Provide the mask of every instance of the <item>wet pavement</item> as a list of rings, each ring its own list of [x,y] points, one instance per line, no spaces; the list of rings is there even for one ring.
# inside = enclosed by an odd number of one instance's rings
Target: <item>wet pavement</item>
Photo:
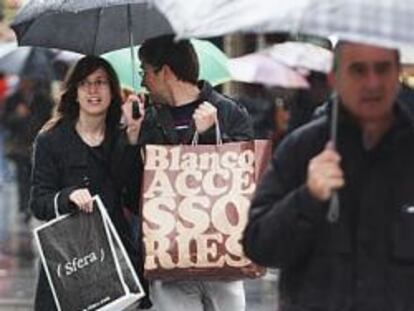
[[[34,310],[32,305],[36,276],[37,257],[32,238],[32,229],[41,223],[34,220],[27,224],[20,218],[17,212],[17,192],[16,185],[12,182],[9,182],[0,184],[0,311],[23,311]],[[249,280],[245,282],[247,305],[246,311],[277,311],[276,283],[277,277],[273,274],[267,274],[265,278],[257,280]]]
[[[36,260],[32,245],[32,239],[31,228],[19,219],[16,196],[17,196],[17,189],[13,182],[0,184],[0,311],[15,311],[32,310],[32,300],[35,277],[35,264]]]

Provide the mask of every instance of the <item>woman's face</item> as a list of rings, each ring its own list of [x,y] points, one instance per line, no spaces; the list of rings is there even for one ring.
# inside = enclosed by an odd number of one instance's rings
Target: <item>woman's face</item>
[[[83,80],[78,84],[77,91],[77,97],[79,104],[79,115],[94,116],[106,116],[109,107],[112,99],[111,92],[110,83],[106,72],[103,68],[99,68],[89,75]]]

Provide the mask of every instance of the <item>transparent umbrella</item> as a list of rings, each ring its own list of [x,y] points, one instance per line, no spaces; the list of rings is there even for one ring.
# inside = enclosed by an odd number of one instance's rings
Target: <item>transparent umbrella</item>
[[[270,56],[263,53],[253,53],[240,57],[230,59],[230,69],[233,80],[250,83],[260,83],[269,86],[277,86],[287,88],[309,88],[309,84],[306,79],[305,76],[284,64],[274,60]]]
[[[177,34],[184,37],[205,37],[221,35],[238,32],[251,32],[255,33],[276,32],[304,33],[326,37],[335,34],[339,39],[390,47],[398,47],[402,44],[412,44],[414,40],[414,34],[412,30],[414,26],[414,2],[405,0],[301,0],[277,2],[270,0],[239,0],[235,1],[221,0],[212,0],[208,1],[198,0],[155,0],[158,7],[167,17],[173,26]]]
[[[230,69],[233,80],[254,83],[259,83],[271,86],[278,86],[288,88],[309,88],[310,86],[306,78],[310,71],[317,71],[326,73],[330,71],[333,59],[333,53],[328,50],[309,43],[297,42],[284,42],[286,43],[276,44],[264,50],[252,53],[239,57],[230,59]]]
[[[283,42],[285,43],[275,44],[265,51],[272,59],[293,68],[303,69],[327,73],[331,71],[333,60],[333,53],[329,50],[310,43],[300,42]]]

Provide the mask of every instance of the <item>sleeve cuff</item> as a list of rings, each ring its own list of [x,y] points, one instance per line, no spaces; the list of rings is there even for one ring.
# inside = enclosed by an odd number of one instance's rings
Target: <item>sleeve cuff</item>
[[[76,210],[76,206],[71,202],[69,200],[69,196],[74,190],[78,188],[79,187],[72,186],[74,187],[70,187],[62,189],[59,196],[58,201],[58,210],[60,214],[65,214],[73,212]]]
[[[321,201],[313,197],[310,193],[306,185],[302,185],[299,189],[297,195],[298,204],[294,204],[298,209],[298,215],[312,222],[319,222],[323,221],[328,210],[328,204],[329,200],[326,202]]]

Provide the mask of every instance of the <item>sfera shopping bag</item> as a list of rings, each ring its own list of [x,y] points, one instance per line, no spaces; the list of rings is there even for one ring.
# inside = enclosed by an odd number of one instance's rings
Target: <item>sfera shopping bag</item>
[[[94,200],[95,207],[93,212],[89,214],[79,212],[60,216],[35,229],[35,239],[38,246],[41,260],[58,310],[67,311],[114,310],[122,310],[134,303],[145,295],[131,262],[122,243],[102,202],[99,197],[95,195]],[[55,211],[57,211],[57,195],[55,201]]]

